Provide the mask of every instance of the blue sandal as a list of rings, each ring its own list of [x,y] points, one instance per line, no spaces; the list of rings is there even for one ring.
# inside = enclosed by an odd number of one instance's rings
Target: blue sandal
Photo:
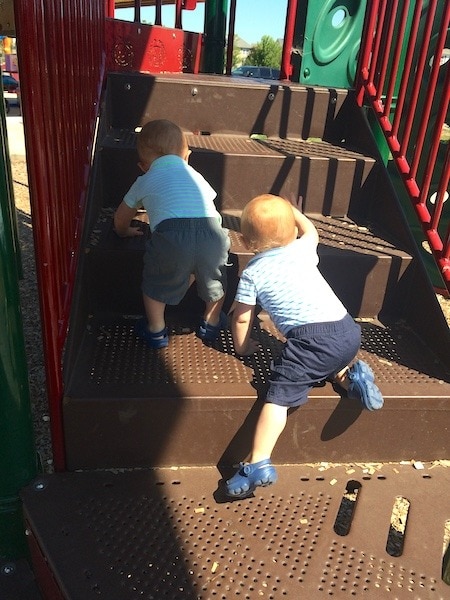
[[[214,326],[210,325],[203,319],[200,324],[197,330],[196,335],[201,339],[206,342],[210,343],[214,342],[217,338],[219,334],[221,329],[226,329],[228,324],[228,320],[227,315],[221,311],[218,325]]]
[[[244,498],[251,494],[258,486],[265,487],[276,482],[278,477],[275,468],[272,464],[270,459],[265,459],[254,464],[240,463],[239,469],[235,475],[230,479],[226,481],[226,491],[227,495],[236,498]]]
[[[384,402],[383,397],[379,389],[374,382],[374,375],[370,367],[364,361],[358,360],[348,369],[347,376],[349,383],[347,393],[348,397],[360,401],[367,410],[377,410],[382,408]]]
[[[167,347],[169,342],[168,337],[168,328],[166,327],[159,332],[154,333],[149,331],[147,327],[147,320],[144,318],[138,321],[135,326],[135,332],[138,337],[144,340],[149,348],[155,349],[159,349]]]

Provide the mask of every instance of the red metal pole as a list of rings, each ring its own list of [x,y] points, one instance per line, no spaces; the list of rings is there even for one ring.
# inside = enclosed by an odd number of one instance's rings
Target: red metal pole
[[[381,44],[383,37],[383,27],[378,26],[375,32],[375,36],[373,44],[372,56],[370,58],[369,79],[369,83],[375,84],[375,89],[377,89],[377,99],[379,100],[382,95],[382,88],[379,84],[379,57]],[[385,23],[385,16],[387,7],[386,0],[383,0],[379,18],[381,23]]]
[[[436,117],[434,129],[432,137],[431,146],[427,151],[428,155],[427,164],[424,171],[424,176],[421,188],[421,193],[420,202],[426,203],[433,175],[434,166],[437,158],[440,144],[440,139],[443,125],[444,125],[450,101],[450,71],[449,64],[447,64],[445,81],[443,88],[443,94],[440,103],[438,113]],[[437,76],[433,83],[431,84],[436,89]],[[438,62],[436,54],[434,62]],[[431,103],[429,109],[431,112]]]
[[[398,96],[392,127],[393,136],[397,137],[403,112],[410,75],[412,62],[416,43],[418,30],[420,22],[422,7],[422,0],[418,0],[414,9],[414,13],[405,61],[403,69],[403,73]]]
[[[401,13],[399,29],[396,34],[397,41],[396,41],[389,79],[388,87],[385,96],[385,107],[384,114],[387,118],[390,116],[391,108],[398,76],[398,72],[404,39],[409,9],[409,1],[405,0]],[[390,56],[389,55],[386,51],[386,56]]]
[[[391,48],[395,24],[398,5],[398,0],[392,0],[389,8],[386,32],[384,32],[385,36],[379,39],[385,42],[383,45],[385,51],[381,53],[381,66],[377,81],[377,86],[379,90],[379,95],[377,96],[381,99],[384,94],[387,69],[390,56],[390,52],[386,52],[388,44]],[[392,64],[391,81],[395,81],[396,70],[399,64],[395,62],[395,54]],[[389,111],[387,111],[387,115],[389,115]],[[395,77],[392,77],[393,73]]]
[[[412,176],[416,176],[428,127],[428,122],[432,107],[440,68],[440,62],[445,44],[446,40],[450,11],[450,4],[447,2],[447,10],[442,20],[432,64],[430,76],[428,82],[426,98],[424,105],[422,109],[421,120],[420,126],[415,147],[415,154],[411,166],[411,170]],[[449,89],[444,87],[444,96],[448,99]],[[424,66],[427,55],[424,51]],[[426,37],[429,40],[432,35]],[[445,121],[445,113],[443,117]]]
[[[280,80],[289,79],[292,74],[291,55],[293,43],[298,1],[296,0],[288,0],[285,30],[280,73]]]
[[[115,14],[115,0],[105,0],[106,4],[105,11],[106,17],[110,18],[114,18]]]
[[[441,216],[443,208],[444,203],[446,199],[447,189],[450,178],[450,147],[447,143],[447,149],[444,167],[441,176],[436,195],[435,207],[433,213],[431,222],[430,227],[433,230],[437,230]]]
[[[436,8],[436,0],[430,0],[429,11],[427,17],[420,54],[418,64],[416,68],[414,84],[410,99],[408,110],[408,114],[404,128],[400,151],[401,155],[405,156],[407,151],[419,95],[421,86],[426,59],[426,55],[432,29],[434,16]],[[416,141],[420,144],[420,138]]]
[[[175,28],[180,29],[182,29],[182,0],[176,0],[175,13]]]
[[[369,75],[369,68],[373,46],[373,43],[378,15],[380,0],[375,0],[369,2],[366,10],[365,21],[365,25],[362,38],[363,42],[359,61],[356,85],[356,100],[359,106],[363,105],[365,93],[366,91],[365,86],[368,81]]]
[[[18,47],[22,94],[22,104],[35,244],[47,386],[51,424],[54,465],[59,472],[65,468],[64,436],[62,421],[63,384],[62,379],[62,357],[68,322],[78,254],[84,202],[104,64],[104,40],[105,0],[77,0],[47,3],[16,0],[15,5],[16,25],[20,43]],[[73,81],[85,80],[83,87],[74,86]],[[49,103],[49,89],[52,89],[52,104]]]

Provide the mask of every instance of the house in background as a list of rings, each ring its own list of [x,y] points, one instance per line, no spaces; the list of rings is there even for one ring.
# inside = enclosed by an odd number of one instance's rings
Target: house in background
[[[235,34],[234,41],[234,46],[235,54],[237,55],[238,59],[234,67],[240,66],[244,63],[250,52],[253,46],[254,45],[248,43],[239,36]]]

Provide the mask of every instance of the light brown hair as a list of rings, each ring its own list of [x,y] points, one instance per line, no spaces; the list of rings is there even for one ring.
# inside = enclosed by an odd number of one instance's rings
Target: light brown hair
[[[178,155],[184,158],[187,152],[188,148],[185,136],[181,129],[174,123],[168,120],[162,119],[147,122],[142,128],[137,138],[137,149],[140,159],[146,161],[162,156],[170,154]]]
[[[241,216],[241,231],[245,243],[250,250],[256,253],[272,248],[284,246],[290,243],[296,238],[297,232],[294,214],[290,203],[282,198],[271,194],[265,194],[253,198],[245,207]]]

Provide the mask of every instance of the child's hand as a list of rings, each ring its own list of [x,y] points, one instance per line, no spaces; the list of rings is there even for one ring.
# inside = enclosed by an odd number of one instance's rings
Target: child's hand
[[[114,229],[119,237],[131,237],[142,236],[144,233],[139,226],[132,226],[131,224],[138,211],[137,209],[128,207],[126,203],[123,200],[118,207],[114,215]]]

